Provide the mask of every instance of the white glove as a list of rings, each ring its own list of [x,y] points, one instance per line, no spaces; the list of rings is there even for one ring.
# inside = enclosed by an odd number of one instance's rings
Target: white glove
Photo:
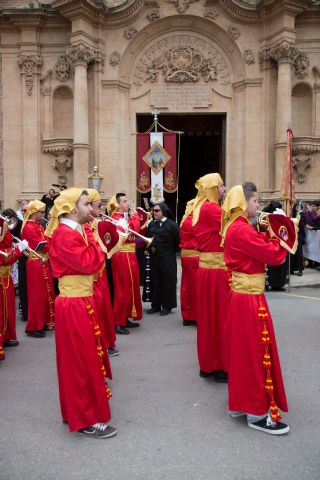
[[[128,223],[124,218],[120,218],[117,222],[117,226],[119,226],[125,230],[126,232],[128,228]]]
[[[29,245],[27,240],[24,240],[20,241],[17,245],[17,247],[21,253],[27,249]]]
[[[285,212],[281,209],[280,208],[276,208],[276,210],[272,213],[275,214],[282,215],[286,216]]]

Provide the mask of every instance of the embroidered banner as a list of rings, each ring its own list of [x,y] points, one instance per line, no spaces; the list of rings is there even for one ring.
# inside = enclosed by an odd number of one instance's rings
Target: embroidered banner
[[[138,133],[137,136],[137,190],[141,193],[148,193],[151,189],[150,173],[150,169],[143,159],[144,155],[146,154],[150,147],[150,135],[147,133]]]
[[[164,133],[164,148],[169,155],[170,159],[164,168],[164,191],[168,193],[174,193],[177,189],[177,167],[176,144],[176,133]]]

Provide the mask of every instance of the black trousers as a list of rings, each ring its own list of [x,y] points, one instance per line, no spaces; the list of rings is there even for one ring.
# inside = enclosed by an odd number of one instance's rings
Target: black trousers
[[[177,295],[176,291],[177,277],[177,266],[176,253],[165,255],[151,255],[152,288],[152,307],[161,308],[159,307],[170,309],[177,307]]]

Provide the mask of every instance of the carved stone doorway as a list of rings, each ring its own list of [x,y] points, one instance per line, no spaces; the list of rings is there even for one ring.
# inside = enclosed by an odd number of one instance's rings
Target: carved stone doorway
[[[225,135],[226,115],[222,114],[161,114],[159,117],[159,122],[170,130],[183,131],[185,135],[181,135],[180,146],[179,179],[178,188],[178,192],[169,194],[165,192],[165,201],[175,214],[176,209],[177,193],[178,195],[178,221],[180,221],[184,213],[186,202],[191,199],[196,195],[195,182],[198,178],[208,173],[219,172],[225,181]],[[147,131],[152,122],[152,116],[149,114],[137,114],[137,131],[142,132]],[[137,193],[137,206],[144,206],[141,193]],[[150,193],[144,195],[144,197],[150,198]]]

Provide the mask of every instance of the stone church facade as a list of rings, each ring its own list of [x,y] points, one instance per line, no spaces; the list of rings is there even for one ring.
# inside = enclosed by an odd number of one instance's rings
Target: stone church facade
[[[53,183],[81,186],[87,186],[89,173],[95,165],[104,178],[102,186],[104,199],[119,191],[126,191],[130,199],[136,200],[136,139],[132,134],[139,129],[138,115],[147,114],[156,108],[169,119],[175,130],[181,130],[179,123],[206,121],[206,134],[210,136],[210,120],[224,123],[219,149],[220,166],[228,187],[246,180],[255,180],[264,199],[279,198],[283,163],[286,147],[286,129],[290,124],[294,132],[293,153],[297,198],[314,199],[320,196],[320,0],[73,0],[35,1],[1,0],[0,9],[0,198],[3,206],[15,206],[16,199],[40,197]],[[214,170],[209,151],[204,173]],[[195,178],[204,172],[197,171],[197,158],[188,158],[194,165]],[[195,179],[180,178],[180,190]],[[187,160],[181,155],[181,165]]]

